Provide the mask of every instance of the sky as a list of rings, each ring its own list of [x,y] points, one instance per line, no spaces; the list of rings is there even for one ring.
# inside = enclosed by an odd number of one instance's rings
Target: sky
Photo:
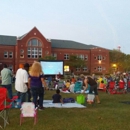
[[[130,47],[129,49],[130,43],[130,0],[0,0],[0,35],[20,36],[30,31],[33,27],[37,27],[38,30],[43,34],[45,38],[50,39],[70,40],[90,45],[90,44],[98,46],[109,49],[116,49],[120,46],[122,52],[126,54],[130,54]]]

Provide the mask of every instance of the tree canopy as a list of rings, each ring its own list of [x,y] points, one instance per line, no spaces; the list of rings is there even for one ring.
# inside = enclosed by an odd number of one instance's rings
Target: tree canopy
[[[116,50],[112,50],[111,52],[110,50],[110,56],[109,54],[110,58],[110,64],[116,64],[117,65],[117,69],[120,71],[130,71],[130,57],[129,53],[128,55],[124,53],[123,53],[120,51]]]

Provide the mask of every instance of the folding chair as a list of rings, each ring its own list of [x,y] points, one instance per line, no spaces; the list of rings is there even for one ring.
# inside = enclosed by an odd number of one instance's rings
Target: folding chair
[[[19,97],[15,96],[14,95],[13,99],[9,99],[7,96],[7,89],[5,88],[0,88],[0,117],[3,119],[4,123],[3,127],[1,126],[3,128],[5,128],[8,123],[9,125],[9,109],[11,108],[12,104],[13,101]],[[6,103],[9,102],[9,104]]]
[[[117,94],[121,94],[126,93],[125,86],[125,82],[119,82],[119,89],[118,87],[117,91],[118,89]]]
[[[59,86],[56,86],[60,89],[64,88],[65,86],[63,81],[59,81],[57,85]]]
[[[114,81],[110,81],[112,82],[109,82],[109,85],[106,91],[110,94],[116,94],[115,85],[116,85]]]
[[[89,104],[93,104],[94,103],[95,95],[96,94],[88,94],[87,97],[87,103]]]
[[[128,81],[127,86],[127,91],[130,92],[130,81]]]
[[[77,92],[81,92],[82,87],[82,83],[80,82],[76,82],[74,88],[74,92],[76,93]]]
[[[22,124],[23,118],[24,117],[33,117],[34,119],[34,126],[36,124],[37,120],[37,108],[35,108],[35,104],[31,102],[23,102],[21,106],[21,110],[20,108],[21,112],[20,117],[20,126]]]

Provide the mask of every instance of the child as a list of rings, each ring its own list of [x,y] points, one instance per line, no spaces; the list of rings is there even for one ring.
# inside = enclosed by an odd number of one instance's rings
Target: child
[[[52,96],[53,102],[54,103],[63,103],[62,100],[62,98],[60,94],[60,90],[58,89],[57,88],[56,92],[57,93]]]

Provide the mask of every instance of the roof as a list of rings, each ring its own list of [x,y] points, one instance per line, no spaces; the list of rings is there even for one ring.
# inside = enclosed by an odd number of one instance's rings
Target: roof
[[[20,40],[25,37],[28,33],[27,33],[23,35],[18,37],[17,39]]]
[[[94,45],[89,45],[77,42],[74,41],[64,40],[51,39],[51,42],[52,48],[58,48],[71,49],[83,49],[81,50],[85,49],[83,50],[89,49],[93,49],[91,48],[99,47]]]
[[[0,35],[0,45],[16,45],[17,41],[17,37],[15,36],[10,36]]]

